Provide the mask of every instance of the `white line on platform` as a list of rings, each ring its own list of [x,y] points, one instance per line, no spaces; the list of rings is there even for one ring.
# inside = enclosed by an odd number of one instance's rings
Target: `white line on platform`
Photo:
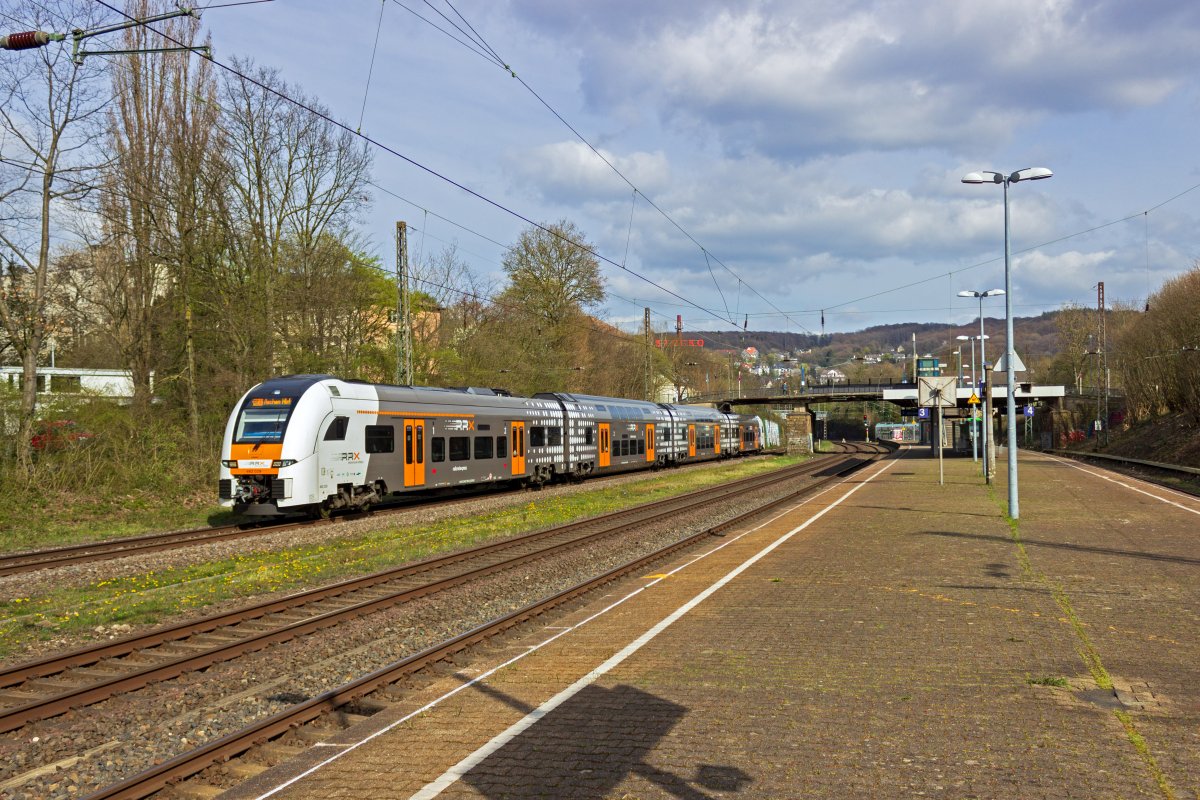
[[[1172,500],[1142,489],[1123,480],[1119,480],[1103,473],[1081,466],[1070,459],[1048,455],[1047,457],[1065,464],[1085,473],[1119,485],[1190,513],[1200,515],[1200,509],[1188,507]],[[1156,487],[1163,491],[1175,491],[1168,488]],[[1184,497],[1188,496],[1180,493]]]
[[[623,662],[706,599],[791,538],[811,525],[891,466],[896,461],[888,461],[885,465],[865,480],[855,485],[841,497],[746,560],[654,626],[613,656],[543,704],[458,763],[412,796],[410,800],[431,800],[504,746],[569,699]]]
[[[257,796],[254,800],[265,800],[286,788],[315,773],[367,743],[418,716],[432,709],[461,692],[481,682],[518,661],[606,614],[671,576],[733,544],[743,538],[767,526],[784,516],[834,490],[835,487],[831,486],[794,506],[791,506],[754,527],[740,534],[726,538],[722,543],[682,564],[661,577],[656,577],[644,585],[634,590],[592,615],[569,627],[562,630],[538,644],[466,682],[358,741],[345,745],[345,748],[297,775]],[[688,610],[731,580],[742,571],[790,538],[813,523],[849,497],[860,488],[891,467],[895,460],[889,460],[871,476],[854,486],[841,497],[800,525],[787,533],[691,601],[685,606]],[[624,655],[621,660],[634,652],[651,638],[674,621],[686,611],[681,608],[665,620],[638,640],[637,648]],[[412,797],[433,797],[458,778],[456,777],[432,795],[424,793],[476,754],[473,754],[432,783]],[[512,727],[506,733],[523,724],[522,731],[551,709],[542,710],[545,705],[531,713],[525,719],[534,718],[527,723],[523,720]],[[590,676],[589,684],[602,674],[599,670],[607,671],[620,662],[609,664],[613,658],[581,680],[586,680]],[[574,684],[565,691],[577,691],[587,684],[580,685],[576,689]],[[556,697],[546,702],[559,704],[563,701]],[[464,770],[458,774],[465,774]]]

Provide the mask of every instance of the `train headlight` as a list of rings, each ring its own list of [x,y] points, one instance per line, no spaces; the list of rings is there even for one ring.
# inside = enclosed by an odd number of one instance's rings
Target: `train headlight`
[[[286,459],[282,460],[276,460],[272,461],[272,468],[279,468],[292,466],[296,463],[296,459]]]
[[[230,468],[237,468],[237,460],[222,460],[221,463],[223,467]]]

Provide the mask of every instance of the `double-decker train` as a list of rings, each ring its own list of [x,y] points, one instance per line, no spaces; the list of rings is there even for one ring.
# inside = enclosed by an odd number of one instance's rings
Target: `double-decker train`
[[[512,396],[498,389],[453,389],[373,384],[321,375],[292,375],[264,381],[246,393],[228,419],[223,440],[219,488],[221,504],[244,514],[325,513],[331,510],[361,508],[394,495],[478,484],[519,483],[537,487],[552,481],[657,467],[761,451],[763,422],[757,417],[723,412],[703,407],[564,393],[540,393],[530,397]]]

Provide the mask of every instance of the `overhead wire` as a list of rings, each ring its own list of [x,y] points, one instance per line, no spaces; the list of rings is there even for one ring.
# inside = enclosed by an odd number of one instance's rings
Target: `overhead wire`
[[[683,301],[700,310],[710,314],[714,312],[601,253],[593,247],[576,241],[479,192],[425,164],[366,134],[358,131],[307,104],[295,99],[278,89],[249,76],[213,57],[205,56],[209,61],[225,71],[257,87],[263,91],[299,108],[337,128],[350,133],[377,148],[509,215],[549,235],[559,239],[589,254],[598,260],[617,268],[653,286],[664,293]],[[134,18],[104,0],[96,0],[97,3],[130,20]],[[181,44],[177,39],[146,24],[146,28],[161,37],[176,44]]]
[[[415,10],[399,0],[391,1],[403,9],[477,55],[492,63],[502,66],[494,56],[481,49],[480,46],[469,40],[465,41],[425,17]]]
[[[371,138],[355,131],[355,133],[369,143],[397,157],[475,197],[513,216],[546,232],[554,234],[554,232],[516,212],[485,196],[448,177],[441,174],[431,168],[426,166]],[[1077,236],[1083,235],[1129,220],[1136,216],[1143,215],[1147,216],[1150,211],[1156,210],[1191,192],[1200,187],[1200,184],[1196,184],[1144,211],[1116,220],[1111,221],[1085,230],[1076,232],[1047,242],[1017,251],[1017,254],[1029,252],[1039,248],[1064,241]],[[945,276],[952,276],[960,272],[964,272],[997,262],[1002,259],[997,257],[966,267],[951,271],[947,273],[942,273],[920,281],[915,281],[848,301],[832,306],[828,306],[825,308],[839,308],[859,302],[888,294],[894,292],[920,285],[939,279]],[[592,248],[585,248],[588,252],[607,263],[622,269],[636,276],[659,289],[676,298],[682,301],[685,306],[695,308],[710,314],[737,328],[736,320],[731,319],[721,318],[719,314],[675,293],[668,289],[659,285],[655,282],[629,269],[624,264],[618,264],[614,261],[598,253]],[[223,69],[239,77],[252,83],[284,100],[293,104],[311,113],[344,130],[349,130],[348,127],[304,104],[291,98],[279,91],[266,86],[263,84],[214,59],[210,59]],[[575,131],[573,127],[563,119],[563,123],[567,125],[577,136],[596,152],[597,155],[628,183],[632,184],[600,153],[585,139]],[[776,314],[762,313],[754,316],[782,316],[783,318],[793,322],[792,317],[798,312],[787,312],[783,311],[772,304],[770,304],[772,308],[776,308]],[[481,46],[486,47],[491,54],[487,59],[500,62],[500,65],[506,67],[487,43],[479,37],[483,43]],[[102,0],[97,0],[100,4],[113,11],[129,19],[135,19],[115,8]],[[427,212],[438,218],[469,231],[470,229],[433,212]],[[433,23],[405,6],[397,0],[392,0],[431,25],[438,27]],[[530,87],[526,85],[527,89],[554,113],[558,116],[556,112]],[[643,197],[665,217],[670,220],[669,214],[668,216],[647,197],[643,193]],[[155,33],[169,40],[174,41],[178,44],[177,40],[150,27],[146,26]],[[488,240],[503,247],[508,247],[494,240]],[[713,256],[713,260],[717,260],[724,267],[728,270],[727,266],[723,264],[720,260]],[[836,312],[840,314],[855,313],[867,313],[865,312]],[[463,17],[451,4],[451,7],[458,16]],[[372,182],[372,184],[384,191],[389,191],[387,190]],[[271,0],[253,0],[253,2],[268,2]],[[43,6],[39,5],[45,12],[52,13]],[[746,286],[757,294],[753,287],[748,284]],[[708,257],[708,251],[701,247],[702,251]],[[1148,260],[1148,232],[1147,234],[1147,262]],[[249,3],[234,3],[229,5],[240,5]],[[636,186],[632,186],[635,192],[639,192]],[[745,282],[739,280],[739,296],[740,294],[740,284]],[[469,23],[464,19],[464,23],[471,27]],[[726,314],[729,313],[726,302]],[[800,325],[803,329],[808,330],[805,326]],[[719,293],[720,291],[719,282],[717,286]],[[572,242],[571,243],[579,246],[578,243]],[[66,19],[56,14],[61,19]],[[413,204],[420,208],[419,204]],[[721,293],[723,301],[724,299],[723,293]],[[212,6],[215,7],[226,7],[224,6]],[[404,200],[408,203],[413,201]],[[814,314],[816,309],[811,310]],[[474,32],[474,27],[470,29]],[[461,31],[461,28],[455,27]],[[520,78],[514,74],[514,77]],[[16,19],[8,15],[12,19]],[[709,268],[711,273],[711,265]],[[737,274],[729,270],[733,274]]]
[[[359,121],[356,131],[361,131],[362,124],[366,109],[370,85],[374,67],[382,25],[384,11],[386,8],[386,0],[381,0],[380,11],[377,24],[377,28],[370,60],[367,79],[364,90],[364,94]]]
[[[683,235],[704,253],[707,262],[709,256],[734,277],[768,305],[778,310],[774,303],[745,281],[732,269],[720,259],[708,251],[697,239],[669,214],[642,191],[608,158],[586,137],[532,87],[501,57],[496,52],[476,30],[472,27],[480,43],[492,53],[501,68],[507,71],[540,103],[622,180],[632,189],[642,195],[646,202]],[[469,27],[470,25],[448,0],[444,0]],[[788,320],[799,327],[808,330],[804,325],[794,320]],[[736,320],[731,316],[728,321],[732,326],[737,327]]]

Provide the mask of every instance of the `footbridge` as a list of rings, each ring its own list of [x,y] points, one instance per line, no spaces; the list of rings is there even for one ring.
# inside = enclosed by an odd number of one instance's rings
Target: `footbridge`
[[[782,387],[759,389],[740,397],[717,396],[688,398],[689,403],[709,402],[723,411],[732,411],[741,406],[778,406],[787,413],[786,439],[789,451],[810,450],[815,417],[809,407],[814,404],[877,401],[890,402],[902,408],[916,408],[919,403],[917,383],[856,383],[828,382],[800,386],[798,390]],[[1015,385],[1014,398],[1018,406],[1049,405],[1055,410],[1060,410],[1066,387],[1019,382]],[[951,421],[969,416],[973,397],[978,401],[983,395],[968,384],[956,388],[955,406],[944,409],[944,416]],[[991,417],[1002,415],[1007,405],[1007,385],[994,383],[990,388]]]

